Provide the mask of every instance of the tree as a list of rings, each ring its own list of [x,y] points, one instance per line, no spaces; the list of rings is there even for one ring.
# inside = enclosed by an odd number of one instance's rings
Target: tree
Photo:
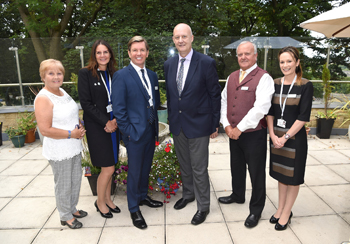
[[[103,0],[85,1],[87,0],[33,0],[29,1],[25,0],[16,0],[13,4],[17,7],[23,22],[31,38],[39,62],[49,57],[55,59],[62,60],[65,52],[61,46],[61,38],[74,36],[76,38],[72,45],[73,47],[80,36],[84,35],[88,27],[95,21],[97,14],[102,8],[103,4]],[[84,22],[76,20],[81,16],[83,17],[79,20],[84,20]],[[44,40],[45,37],[49,38],[48,40]],[[45,47],[48,46],[48,51]]]

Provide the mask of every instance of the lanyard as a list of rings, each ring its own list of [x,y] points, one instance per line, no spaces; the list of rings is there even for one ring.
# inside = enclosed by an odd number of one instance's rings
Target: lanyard
[[[286,102],[289,94],[296,80],[297,77],[296,74],[293,80],[292,84],[291,84],[287,94],[286,93],[286,97],[283,103],[283,107],[282,104],[282,98],[283,86],[284,82],[284,78],[283,76],[282,81],[280,93],[279,102],[281,110],[281,119],[283,119],[283,115],[285,108]]]
[[[147,85],[144,83],[148,81],[146,80],[145,81],[142,77],[142,72],[141,74],[141,78],[140,76],[143,85],[147,92],[149,96],[149,102],[150,106],[153,106],[152,96],[152,92],[151,83],[148,84],[150,85]],[[144,69],[145,78],[146,79],[146,69]],[[142,70],[138,71],[141,72],[141,71]]]
[[[142,72],[141,75],[141,80],[145,89],[146,89],[150,98],[151,98],[152,93],[151,95],[152,90],[151,88],[151,84],[147,85],[146,84],[147,80],[146,80],[145,81],[142,77]],[[146,79],[146,75],[146,71],[144,71],[145,73],[145,79]],[[145,70],[147,69],[143,69]],[[139,72],[141,72],[140,70]]]
[[[106,89],[108,97],[108,101],[110,105],[111,101],[111,78],[109,74],[109,83],[108,81],[107,74],[106,77],[109,87],[107,87],[105,80],[106,79],[104,79],[102,74],[100,74],[100,76]],[[105,71],[104,71],[105,73],[107,72]]]

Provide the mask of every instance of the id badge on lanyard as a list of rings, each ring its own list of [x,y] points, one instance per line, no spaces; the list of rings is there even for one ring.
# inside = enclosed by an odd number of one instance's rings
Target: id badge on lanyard
[[[109,79],[108,86],[109,84],[108,88],[104,78],[103,79],[103,75],[100,75],[107,92],[108,100],[108,105],[106,107],[107,113],[109,113],[113,111],[112,105],[111,102],[111,78],[109,74]]]
[[[283,118],[283,116],[287,99],[291,90],[292,90],[294,84],[296,80],[297,77],[296,74],[286,96],[284,101],[282,105],[282,101],[283,87],[284,82],[284,78],[283,77],[280,91],[279,103],[281,110],[281,118],[279,119],[277,119],[277,126],[281,127],[282,128],[286,128],[286,122]]]

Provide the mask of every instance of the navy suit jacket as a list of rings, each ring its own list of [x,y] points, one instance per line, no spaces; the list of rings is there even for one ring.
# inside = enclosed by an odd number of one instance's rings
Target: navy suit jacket
[[[148,100],[149,96],[147,92],[143,86],[142,82],[132,64],[114,73],[112,81],[112,95],[113,113],[117,120],[118,127],[123,135],[123,138],[128,137],[130,141],[136,142],[140,140],[144,134],[148,124],[149,124],[150,108]],[[157,110],[160,104],[160,100],[158,80],[156,73],[148,69],[147,72],[152,87],[153,101],[155,113],[155,120],[154,124],[156,132],[156,136],[158,137],[158,121]]]
[[[206,55],[193,51],[193,55],[190,64],[184,87],[180,98],[177,88],[176,78],[179,61],[178,55],[167,60],[164,65],[165,78],[166,82],[168,117],[171,132],[175,135],[179,135],[181,129],[187,138],[196,138],[210,135],[219,127],[221,103],[221,90],[217,73],[215,60]]]

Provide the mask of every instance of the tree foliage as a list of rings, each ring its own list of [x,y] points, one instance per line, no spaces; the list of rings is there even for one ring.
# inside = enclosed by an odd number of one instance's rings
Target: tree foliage
[[[61,47],[61,38],[73,36],[77,38],[85,34],[88,27],[95,21],[97,14],[102,8],[103,4],[103,0],[86,1],[86,0],[32,0],[15,0],[13,4],[17,7],[23,22],[32,40],[34,48],[38,58],[39,62],[49,57],[61,60],[63,59],[65,50]],[[43,38],[49,38],[46,44]],[[77,39],[72,44],[73,47]],[[48,45],[48,49],[46,49],[45,45]]]

